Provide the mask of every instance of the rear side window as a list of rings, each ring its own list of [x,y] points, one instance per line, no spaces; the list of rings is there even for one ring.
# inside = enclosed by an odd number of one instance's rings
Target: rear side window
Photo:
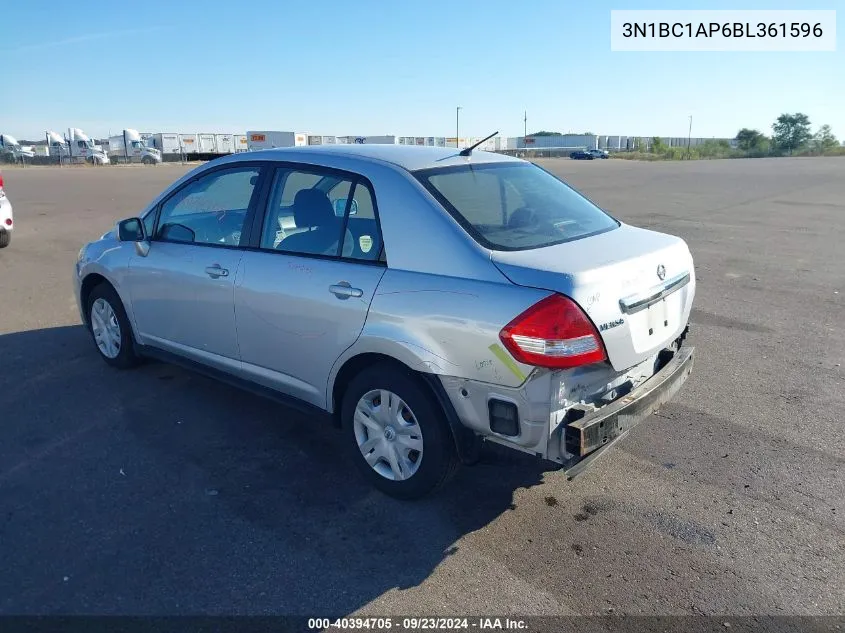
[[[279,203],[283,206],[292,206],[296,193],[303,189],[309,189],[314,187],[321,178],[319,174],[302,171],[290,171],[284,179],[284,186],[280,193]]]
[[[274,178],[262,233],[260,248],[300,255],[332,256],[364,261],[378,261],[382,250],[382,241],[375,213],[375,205],[369,186],[361,179],[352,175],[344,176],[310,167],[308,169],[278,168]]]
[[[418,171],[413,173],[420,181],[475,240],[485,247],[495,250],[522,250],[542,247],[573,240],[608,231],[617,227],[618,223],[583,196],[544,170],[530,163],[499,163],[482,165],[467,165]]]
[[[375,212],[375,205],[370,188],[362,182],[358,181],[354,186],[349,204],[349,212],[345,237],[344,247],[349,253],[349,258],[366,261],[377,261],[383,253],[383,246],[381,234]],[[353,243],[351,249],[346,243],[350,241]]]

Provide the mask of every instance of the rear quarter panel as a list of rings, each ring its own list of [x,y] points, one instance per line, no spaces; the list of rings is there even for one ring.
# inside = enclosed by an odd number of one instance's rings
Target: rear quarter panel
[[[365,325],[358,339],[337,361],[330,376],[329,395],[338,371],[347,360],[360,354],[377,353],[393,357],[414,370],[438,375],[469,379],[515,388],[523,384],[534,368],[514,361],[498,339],[500,330],[516,316],[547,295],[548,291],[520,287],[509,283],[472,280],[388,268],[373,298]]]

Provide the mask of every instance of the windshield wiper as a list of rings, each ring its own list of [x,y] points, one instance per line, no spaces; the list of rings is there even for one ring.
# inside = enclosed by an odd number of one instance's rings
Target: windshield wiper
[[[500,132],[497,131],[487,137],[468,147],[460,151],[459,154],[461,156],[470,156],[473,149],[474,149],[495,136]]]

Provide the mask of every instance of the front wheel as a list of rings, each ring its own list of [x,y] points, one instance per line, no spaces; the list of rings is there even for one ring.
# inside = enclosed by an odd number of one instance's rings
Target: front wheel
[[[104,283],[95,287],[89,296],[87,312],[89,329],[101,357],[110,365],[117,368],[124,369],[137,365],[140,360],[134,349],[131,328],[121,301],[117,293],[110,285]]]
[[[380,364],[364,370],[351,381],[342,399],[341,418],[347,446],[357,467],[376,488],[393,497],[404,499],[419,498],[435,490],[446,482],[456,469],[458,462],[454,441],[443,411],[423,384],[408,370],[402,370],[388,364]]]

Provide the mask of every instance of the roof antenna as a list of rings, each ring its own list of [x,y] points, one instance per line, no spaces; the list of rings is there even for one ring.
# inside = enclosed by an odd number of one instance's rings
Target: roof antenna
[[[470,156],[473,149],[474,149],[481,145],[481,144],[494,137],[500,132],[497,131],[487,137],[468,147],[460,151],[459,154],[461,156]]]

